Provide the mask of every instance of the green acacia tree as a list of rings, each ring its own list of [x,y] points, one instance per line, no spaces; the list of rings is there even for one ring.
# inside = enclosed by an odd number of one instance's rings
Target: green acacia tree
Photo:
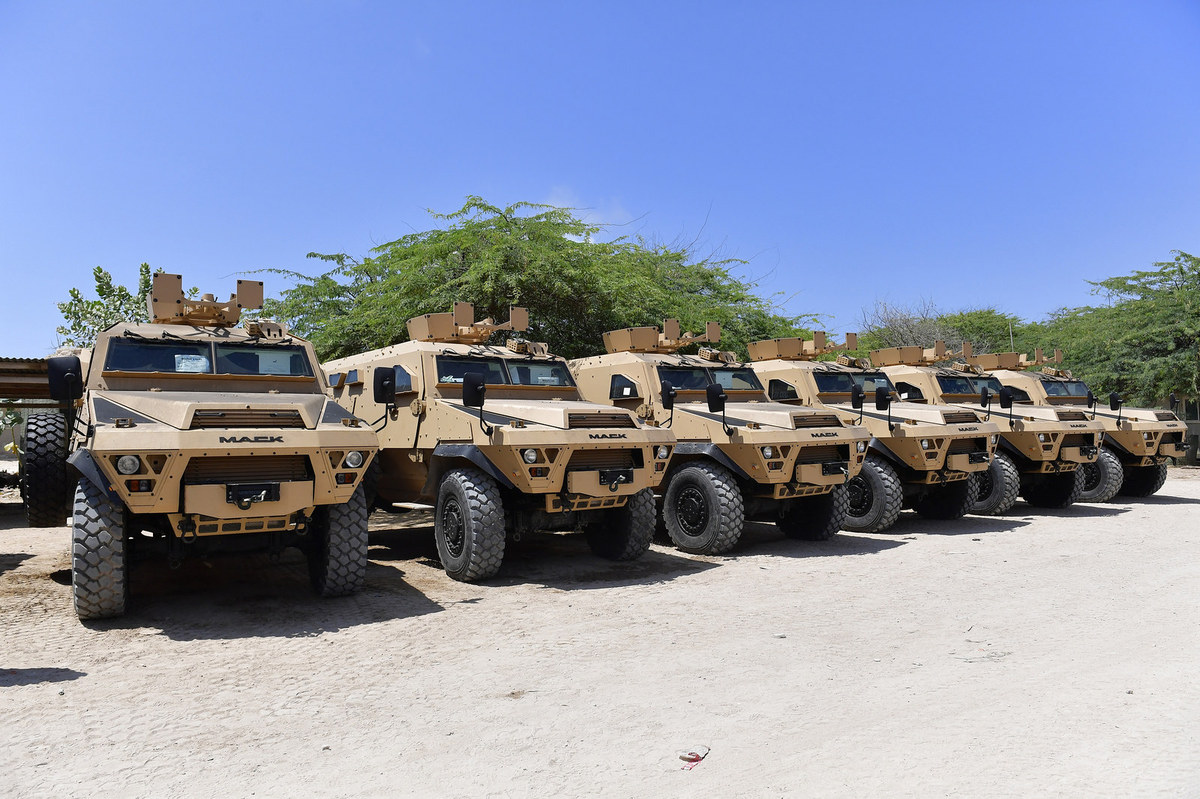
[[[1172,390],[1192,399],[1200,395],[1200,258],[1182,251],[1173,251],[1174,260],[1154,263],[1153,269],[1093,282],[1094,293],[1105,297],[1107,304],[1057,310],[1046,322],[1026,327],[1029,346],[1060,347],[1065,351],[1067,366],[1099,394],[1117,390],[1130,404],[1162,406]]]
[[[500,208],[472,195],[459,210],[446,214],[430,212],[440,226],[385,243],[360,260],[343,254],[308,254],[332,268],[316,276],[276,269],[297,283],[266,304],[262,314],[283,320],[299,333],[311,339],[324,360],[406,341],[406,319],[419,314],[448,311],[456,300],[474,303],[477,316],[506,320],[510,304],[529,308],[532,338],[548,342],[553,352],[569,358],[601,353],[603,333],[609,329],[658,323],[667,316],[678,317],[684,329],[700,330],[709,319],[723,324],[722,348],[745,352],[745,345],[754,339],[798,334],[811,318],[780,315],[771,300],[758,295],[754,284],[738,279],[729,270],[742,262],[726,258],[697,258],[690,248],[621,237],[606,241],[598,240],[606,229],[579,219],[572,209],[523,202]]]
[[[56,328],[62,345],[76,347],[90,347],[98,334],[111,325],[121,321],[148,321],[148,312],[146,299],[151,289],[151,268],[146,262],[139,265],[139,277],[136,292],[114,282],[112,275],[100,266],[93,268],[96,299],[86,298],[78,288],[70,288],[68,301],[56,304],[66,323]]]

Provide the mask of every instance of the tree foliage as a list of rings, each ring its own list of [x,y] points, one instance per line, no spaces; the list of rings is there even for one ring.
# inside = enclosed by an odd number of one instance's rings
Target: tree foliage
[[[1019,317],[990,308],[977,308],[944,313],[931,301],[926,300],[914,306],[905,306],[879,302],[863,313],[860,340],[860,352],[889,347],[910,346],[931,347],[936,340],[944,340],[952,351],[959,349],[963,342],[969,342],[975,352],[1008,351],[1011,342],[1016,342],[1025,324]]]
[[[1058,310],[1044,323],[1029,326],[1026,333],[1032,345],[1063,348],[1068,366],[1098,393],[1117,391],[1132,405],[1162,405],[1172,390],[1194,399],[1200,392],[1200,258],[1182,251],[1174,251],[1174,260],[1154,263],[1153,269],[1093,282],[1094,292],[1108,301],[1103,305]]]
[[[345,254],[308,254],[332,268],[314,276],[274,269],[297,282],[265,305],[263,313],[287,322],[291,328],[312,340],[322,359],[335,358],[406,341],[406,319],[426,313],[449,311],[456,300],[475,304],[477,318],[507,319],[510,304],[529,308],[532,339],[548,342],[553,352],[569,358],[602,353],[602,334],[609,329],[660,323],[664,317],[678,317],[684,330],[702,330],[708,320],[722,323],[722,348],[745,352],[745,344],[755,339],[798,334],[809,319],[778,314],[770,299],[757,295],[755,284],[738,279],[729,271],[741,261],[718,257],[697,258],[689,246],[652,244],[640,238],[598,239],[607,229],[583,221],[570,209],[523,202],[501,208],[472,195],[459,210],[446,214],[429,212],[441,226],[407,235],[377,247],[361,260]]]
[[[93,268],[96,299],[86,299],[78,288],[70,288],[68,301],[56,304],[66,323],[56,328],[62,345],[76,347],[90,347],[100,332],[120,321],[148,321],[148,313],[146,300],[151,288],[151,268],[146,262],[139,266],[139,276],[136,293],[114,282],[112,275],[100,266]]]

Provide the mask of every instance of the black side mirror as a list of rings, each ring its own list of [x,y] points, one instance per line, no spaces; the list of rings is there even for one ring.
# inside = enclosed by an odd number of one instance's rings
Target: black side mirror
[[[1179,405],[1179,401],[1178,397],[1173,390],[1169,395],[1169,408],[1172,413],[1174,413]]]
[[[377,367],[373,373],[373,397],[375,402],[387,406],[393,405],[395,400],[395,371],[393,367]]]
[[[1109,400],[1110,410],[1117,411],[1122,407],[1123,401],[1119,394],[1116,391],[1109,394]]]
[[[710,383],[706,389],[706,395],[709,411],[713,413],[720,412],[723,429],[726,435],[733,435],[734,431],[727,423],[725,417],[726,395],[722,386],[718,383]]]
[[[1003,387],[999,392],[999,401],[1001,409],[1011,409],[1013,404],[1013,393],[1010,387]]]
[[[664,409],[672,410],[674,405],[677,391],[675,387],[669,382],[665,381],[662,383],[661,396],[661,403]]]
[[[1094,394],[1091,390],[1088,390],[1087,395],[1087,408],[1094,408],[1096,403],[1096,398]]]
[[[495,429],[484,421],[483,411],[486,389],[484,374],[480,372],[466,372],[463,377],[463,403],[465,407],[472,407],[479,408],[479,425],[486,435],[491,436]]]
[[[850,393],[850,404],[854,410],[861,410],[864,403],[865,393],[862,387],[856,383],[852,387]]]
[[[723,388],[719,383],[710,383],[706,389],[706,395],[708,407],[710,412],[715,413],[724,411],[727,397]]]
[[[80,359],[76,356],[62,356],[48,359],[48,380],[51,397],[56,401],[66,403],[72,402],[82,397],[82,371]]]
[[[887,386],[878,386],[875,390],[875,405],[876,409],[881,411],[888,410],[892,401],[890,391]]]
[[[981,407],[988,408],[991,401],[991,392],[989,387],[983,385],[980,392],[980,403]]]
[[[483,408],[487,386],[482,372],[467,372],[463,378],[463,404],[467,407]]]

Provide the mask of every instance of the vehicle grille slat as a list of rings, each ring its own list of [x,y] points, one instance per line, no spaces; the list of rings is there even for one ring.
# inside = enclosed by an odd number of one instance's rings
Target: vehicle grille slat
[[[301,428],[305,426],[300,413],[295,410],[248,409],[208,409],[198,410],[194,413],[190,428],[195,429],[230,428]]]
[[[956,438],[951,439],[948,450],[948,454],[958,454],[979,452],[986,451],[987,447],[986,439],[980,438]]]
[[[572,453],[567,466],[567,471],[610,469],[622,469],[635,468],[635,455],[641,455],[640,451],[619,449],[599,449],[595,450],[578,450]]]
[[[975,414],[969,411],[949,411],[943,413],[944,422],[950,424],[977,424],[980,420]]]
[[[585,428],[636,428],[636,423],[631,415],[623,413],[572,413],[568,414],[568,429]]]
[[[827,414],[813,414],[811,415],[793,415],[794,429],[830,427],[841,427],[837,415]]]
[[[820,463],[834,461],[846,461],[849,457],[849,445],[829,445],[809,446],[799,448],[797,463]]]
[[[1074,433],[1064,435],[1062,441],[1062,446],[1068,447],[1095,446],[1095,439],[1093,434]]]
[[[1159,421],[1180,421],[1174,412],[1168,411],[1156,411],[1156,419]]]
[[[308,456],[296,455],[292,456],[226,456],[200,457],[191,459],[185,471],[183,482],[191,484],[219,484],[245,482],[285,482],[312,480]]]
[[[1059,421],[1086,421],[1087,417],[1083,412],[1075,410],[1057,410],[1057,417]]]

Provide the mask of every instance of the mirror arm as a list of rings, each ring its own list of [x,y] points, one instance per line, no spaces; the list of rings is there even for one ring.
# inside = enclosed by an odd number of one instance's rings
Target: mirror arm
[[[735,430],[727,424],[726,417],[726,413],[725,408],[722,408],[722,420],[721,418],[724,433],[728,436],[732,436],[734,434]]]
[[[479,424],[482,431],[490,438],[493,434],[495,428],[487,424],[484,419],[482,404],[479,409]]]

